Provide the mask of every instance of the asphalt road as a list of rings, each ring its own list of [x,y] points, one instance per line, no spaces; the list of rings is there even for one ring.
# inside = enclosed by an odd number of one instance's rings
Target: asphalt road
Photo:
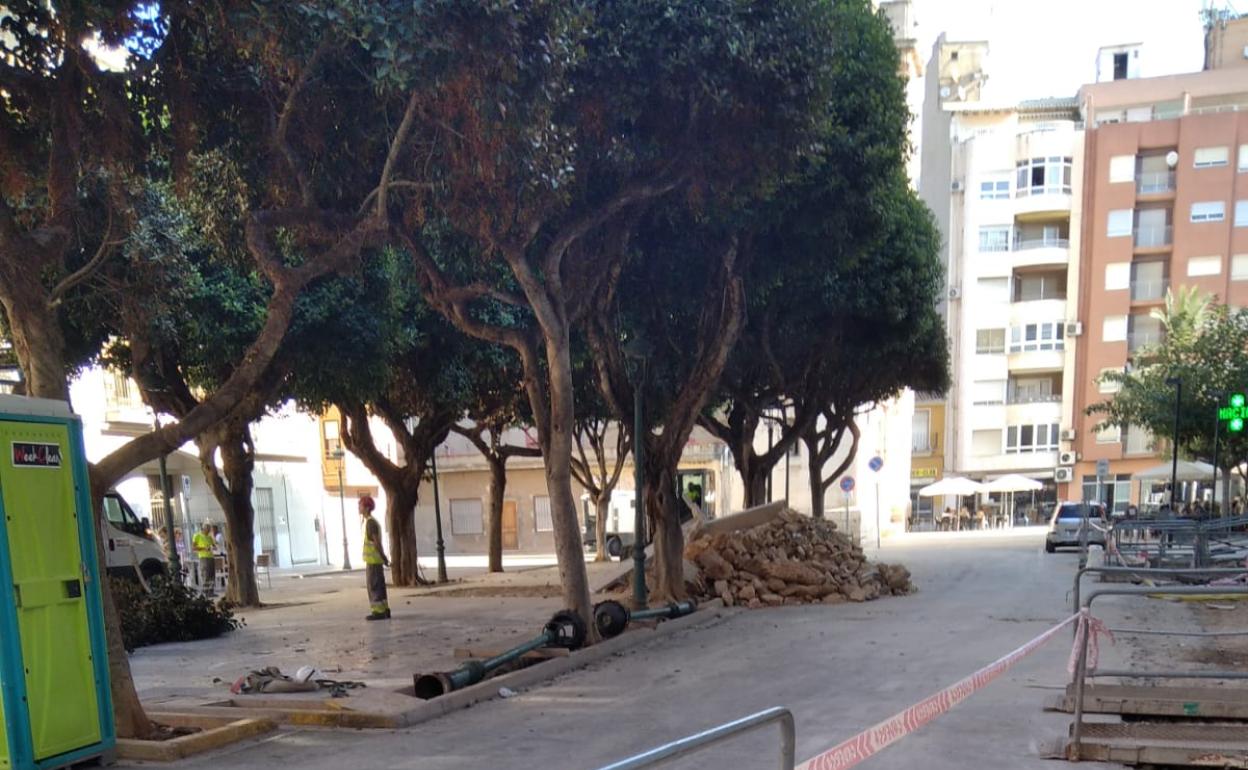
[[[1043,554],[1042,536],[1008,537],[973,532],[974,537],[915,536],[904,544],[884,546],[882,560],[909,565],[921,590],[912,596],[861,604],[791,607],[743,612],[715,626],[670,637],[503,700],[496,700],[403,731],[293,731],[178,765],[190,768],[226,767],[265,770],[287,765],[305,770],[340,768],[596,768],[634,752],[772,706],[785,705],[796,714],[799,761],[831,746],[1000,657],[1063,619],[1076,553]],[[1070,636],[1064,634],[956,709],[862,766],[868,768],[1051,768],[1059,764],[1036,756],[1036,743],[1063,734],[1068,718],[1041,711],[1043,698],[1064,684]],[[777,766],[778,738],[763,730],[671,767],[771,768]]]

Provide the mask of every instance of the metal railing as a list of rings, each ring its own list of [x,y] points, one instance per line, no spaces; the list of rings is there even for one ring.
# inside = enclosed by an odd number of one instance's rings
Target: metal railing
[[[664,762],[690,754],[725,740],[775,723],[779,723],[781,734],[780,759],[780,770],[793,770],[795,763],[795,721],[788,708],[774,707],[671,742],[603,767],[599,770],[630,770],[655,766]]]
[[[912,436],[912,453],[928,453],[936,451],[939,445],[939,433],[932,433],[926,436],[918,437]],[[927,440],[914,440],[917,438]]]
[[[1224,679],[1248,679],[1248,672],[1217,670],[1160,670],[1142,671],[1088,668],[1088,649],[1095,632],[1091,625],[1090,614],[1092,603],[1101,596],[1124,596],[1135,597],[1155,595],[1182,596],[1248,596],[1248,585],[1233,586],[1136,586],[1116,588],[1098,588],[1090,593],[1080,611],[1089,613],[1079,621],[1084,624],[1082,633],[1077,635],[1078,653],[1074,675],[1074,708],[1068,759],[1076,761],[1080,760],[1086,685],[1088,678],[1112,677],[1117,678]],[[1207,632],[1126,628],[1108,628],[1109,633],[1128,635],[1139,634],[1204,637],[1213,635]],[[1218,636],[1248,636],[1248,631],[1221,631]]]
[[[1062,393],[1050,394],[1016,393],[1012,393],[1007,398],[1007,404],[1011,405],[1022,404],[1047,403],[1060,403],[1062,399]]]
[[[1159,331],[1151,332],[1139,332],[1129,333],[1127,338],[1129,352],[1134,352],[1142,348],[1154,346],[1160,344],[1163,338],[1163,333]]]
[[[1165,171],[1141,172],[1137,179],[1137,193],[1142,195],[1163,193],[1175,190],[1176,182],[1176,173],[1172,170]]]
[[[1081,606],[1081,589],[1083,576],[1092,572],[1101,575],[1118,575],[1139,580],[1152,579],[1159,577],[1172,577],[1176,579],[1188,577],[1213,579],[1248,574],[1248,567],[1228,568],[1142,568],[1115,566],[1086,566],[1079,568],[1076,572],[1071,593],[1072,598],[1071,605],[1073,612],[1078,612]]]
[[[1151,280],[1133,280],[1130,282],[1131,300],[1158,300],[1163,299],[1168,288],[1168,280],[1164,279],[1155,279]]]
[[[1134,230],[1134,246],[1142,248],[1169,246],[1172,242],[1172,225],[1137,225]]]
[[[1028,238],[1016,237],[1014,245],[1014,250],[1019,251],[1044,248],[1069,248],[1069,240],[1066,238],[1052,237],[1042,237]]]

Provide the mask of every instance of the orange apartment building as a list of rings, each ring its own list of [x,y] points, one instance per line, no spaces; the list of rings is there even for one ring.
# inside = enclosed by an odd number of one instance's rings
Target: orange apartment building
[[[1103,494],[1119,511],[1131,503],[1146,505],[1159,499],[1131,482],[1131,475],[1162,461],[1152,438],[1145,430],[1098,430],[1098,418],[1084,414],[1089,405],[1112,398],[1114,392],[1097,381],[1102,372],[1129,366],[1138,349],[1161,340],[1162,328],[1149,312],[1163,304],[1167,291],[1190,285],[1236,307],[1248,306],[1248,70],[1244,54],[1211,56],[1204,72],[1162,77],[1114,80],[1084,86],[1079,93],[1080,110],[1086,123],[1081,274],[1078,316],[1083,335],[1077,348],[1076,385],[1070,481],[1061,496],[1086,499],[1096,494],[1096,461],[1109,460],[1110,475]],[[1235,20],[1232,32],[1242,31],[1248,19]]]

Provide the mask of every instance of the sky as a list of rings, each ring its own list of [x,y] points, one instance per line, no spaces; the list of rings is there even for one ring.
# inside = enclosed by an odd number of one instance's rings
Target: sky
[[[1082,84],[1094,81],[1096,52],[1099,47],[1142,42],[1142,77],[1199,71],[1203,63],[1203,25],[1198,12],[1210,0],[912,0],[919,44],[925,66],[938,33],[945,31],[949,40],[985,40],[989,41],[988,78],[984,94],[985,99],[1008,101],[1056,96],[1073,96]],[[1227,0],[1214,0],[1215,7],[1227,7]],[[1242,6],[1248,6],[1248,0],[1236,0]]]

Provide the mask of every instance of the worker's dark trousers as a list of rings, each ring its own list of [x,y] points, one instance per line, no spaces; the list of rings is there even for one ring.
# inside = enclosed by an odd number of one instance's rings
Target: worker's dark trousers
[[[208,595],[215,595],[215,558],[201,558],[198,560],[199,564],[199,574],[201,590]]]
[[[366,582],[371,613],[375,615],[380,615],[389,611],[386,583],[384,568],[383,564],[366,564]]]

